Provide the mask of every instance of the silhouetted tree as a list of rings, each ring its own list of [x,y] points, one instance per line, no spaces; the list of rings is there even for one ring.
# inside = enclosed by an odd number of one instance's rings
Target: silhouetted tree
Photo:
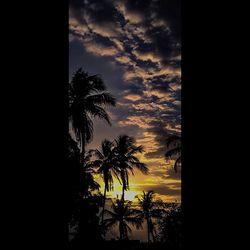
[[[153,196],[154,192],[152,191],[150,191],[146,193],[143,190],[143,195],[139,196],[139,195],[137,196],[138,200],[143,212],[143,215],[146,220],[147,224],[147,228],[148,242],[150,242],[150,234],[151,234],[153,238],[153,225],[151,216],[151,211],[153,207]]]
[[[119,181],[119,170],[116,164],[116,160],[114,151],[114,147],[113,142],[110,141],[105,139],[102,143],[101,146],[101,150],[95,149],[97,150],[92,150],[92,152],[97,159],[97,160],[93,161],[93,165],[98,168],[97,172],[101,174],[103,179],[104,185],[104,197],[103,204],[102,217],[101,215],[102,220],[101,221],[103,225],[104,212],[106,197],[106,192],[112,191],[113,189],[113,175],[115,175]]]
[[[68,133],[68,165],[69,183],[68,188],[71,199],[76,199],[76,197],[79,193],[80,187],[81,178],[80,177],[81,168],[80,159],[80,151],[78,147],[77,142],[74,141]]]
[[[100,224],[99,214],[99,210],[101,206],[103,197],[101,195],[95,194],[97,195],[90,195],[87,197],[83,199],[79,199],[77,202],[76,206],[76,210],[74,214],[74,219],[78,222],[77,225],[77,232],[76,236],[74,240],[80,249],[85,245],[83,244],[89,245],[89,244],[93,245],[103,240],[102,237],[102,230],[99,224]]]
[[[80,151],[76,142],[72,139],[70,135],[68,133],[68,156],[67,161],[68,159],[67,165],[68,167],[67,172],[68,176],[67,189],[67,202],[68,206],[67,223],[67,230],[69,229],[70,225],[71,223],[72,225],[72,217],[75,211],[75,203],[78,198],[79,200],[79,193],[81,180],[80,179],[81,164],[80,163]],[[68,230],[68,234],[69,236],[69,232]]]
[[[115,203],[113,201],[112,207],[112,211],[106,210],[105,209],[105,214],[110,217],[104,220],[105,225],[107,228],[111,228],[116,225],[118,224],[119,231],[120,235],[120,240],[124,240],[128,239],[128,235],[132,230],[129,225],[130,224],[138,229],[141,229],[143,220],[142,219],[140,210],[134,209],[130,206],[132,206],[132,202],[130,201],[125,201],[117,199]]]
[[[132,173],[134,176],[134,169],[137,169],[143,173],[146,174],[148,173],[148,169],[146,165],[139,160],[136,156],[136,154],[144,152],[143,151],[143,147],[141,146],[136,146],[135,143],[135,139],[126,135],[120,135],[116,141],[115,139],[115,148],[117,160],[120,171],[120,176],[122,184],[122,196],[121,200],[125,201],[124,200],[124,195],[125,191],[129,189],[129,173]]]
[[[75,73],[69,86],[69,116],[72,128],[74,132],[77,142],[79,142],[81,149],[83,155],[85,155],[85,144],[91,141],[93,134],[93,123],[92,118],[97,117],[106,121],[110,126],[111,124],[109,116],[103,107],[108,105],[115,106],[115,98],[111,94],[107,92],[103,80],[97,75],[90,75],[86,72],[85,72],[80,68]]]
[[[85,154],[84,161],[80,162],[82,157],[77,143],[68,135],[68,149],[69,183],[68,187],[69,189],[69,207],[68,222],[70,227],[77,228],[76,238],[77,244],[82,244],[84,239],[86,241],[94,238],[95,237],[87,234],[92,230],[92,234],[96,234],[95,241],[99,237],[98,232],[99,219],[98,214],[100,206],[100,199],[102,199],[102,196],[91,195],[91,192],[99,189],[99,184],[95,180],[93,175],[96,171],[92,165],[90,159],[92,154]]]
[[[115,104],[115,98],[107,92],[104,83],[100,77],[96,75],[90,75],[86,72],[84,72],[80,67],[73,76],[72,80],[69,85],[69,120],[71,129],[75,139],[80,147],[78,148],[74,145],[72,137],[69,141],[69,147],[72,147],[69,151],[69,164],[70,168],[73,168],[77,171],[72,171],[71,182],[76,183],[72,185],[79,189],[73,191],[80,196],[76,196],[74,201],[75,205],[75,214],[77,209],[79,210],[77,218],[79,230],[78,237],[84,237],[86,228],[90,227],[92,225],[88,225],[88,219],[91,219],[91,216],[85,216],[88,214],[91,204],[89,200],[92,198],[91,191],[98,189],[99,185],[94,179],[93,175],[94,171],[90,161],[90,155],[85,154],[85,144],[91,142],[93,135],[93,123],[92,119],[96,117],[104,120],[111,126],[110,118],[104,108],[108,105],[113,107]],[[95,217],[93,214],[93,223]]]
[[[142,210],[142,214],[145,219],[147,223],[147,230],[148,242],[151,242],[150,237],[151,234],[153,241],[155,241],[154,230],[154,225],[152,221],[152,218],[161,218],[162,216],[165,212],[163,204],[163,202],[158,200],[154,200],[154,191],[150,190],[151,191],[145,192],[143,191],[142,195],[137,195],[136,197]]]
[[[159,232],[158,236],[160,241],[166,243],[169,250],[170,249],[177,250],[181,249],[181,244],[182,240],[181,235],[182,231],[181,226],[182,217],[180,204],[178,204],[172,203],[174,204],[169,204],[166,214],[166,216],[160,221],[159,226]]]
[[[94,174],[97,173],[95,170],[91,160],[90,161],[91,155],[91,154],[87,153],[89,154],[85,154],[83,165],[83,166],[81,169],[82,184],[83,196],[84,198],[88,197],[91,193],[91,191],[99,190],[100,186],[95,180],[94,178]]]
[[[178,166],[179,168],[181,165],[181,137],[177,135],[171,135],[167,140],[167,147],[168,149],[166,153],[165,154],[166,160],[173,159],[175,159],[174,168],[174,169],[177,173]]]

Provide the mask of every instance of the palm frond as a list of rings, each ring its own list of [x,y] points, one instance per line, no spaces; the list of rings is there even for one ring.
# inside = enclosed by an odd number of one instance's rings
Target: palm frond
[[[141,172],[144,174],[148,174],[149,170],[147,166],[143,163],[139,162],[131,162],[131,164]]]
[[[111,124],[110,118],[108,114],[104,109],[104,108],[101,107],[97,105],[89,104],[88,104],[86,108],[87,108],[89,113],[94,117],[99,117],[97,118],[104,119],[110,126]]]
[[[180,136],[176,135],[173,135],[169,136],[166,143],[167,147],[171,147],[169,146],[173,145],[175,146],[180,144],[181,140]]]
[[[101,91],[105,91],[106,89],[106,87],[102,79],[97,75],[91,75],[93,76],[89,76],[86,78],[86,82],[88,82],[91,87],[91,91],[97,92]]]
[[[106,215],[112,216],[110,217],[112,218],[117,218],[117,214],[109,210],[106,210],[105,208],[104,213]],[[106,220],[108,220],[107,218]]]
[[[181,150],[181,148],[179,147],[175,147],[177,148],[173,148],[169,150],[165,153],[165,157],[167,158],[171,158],[170,159],[175,156],[179,154],[180,154]]]
[[[92,95],[86,97],[86,102],[88,103],[92,103],[96,105],[108,105],[115,106],[116,102],[114,97],[109,93],[107,92],[103,92],[105,93],[100,93]]]
[[[136,217],[125,217],[125,221],[130,224],[137,228],[137,229],[141,229],[143,228],[142,225],[143,221],[143,217],[139,217],[140,216]]]
[[[119,222],[117,220],[112,218],[113,219],[104,219],[104,220],[103,223],[104,221],[104,226],[107,228],[112,228]]]

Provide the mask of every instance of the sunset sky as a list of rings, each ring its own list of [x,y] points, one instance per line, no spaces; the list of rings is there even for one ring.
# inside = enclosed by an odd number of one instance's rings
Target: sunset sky
[[[170,164],[166,163],[164,156],[166,149],[166,139],[169,134],[174,133],[180,134],[181,130],[181,71],[180,0],[135,0],[131,1],[123,0],[70,0],[69,19],[69,79],[79,66],[91,74],[99,74],[106,84],[108,91],[116,97],[117,101],[116,107],[108,109],[110,115],[112,119],[112,127],[108,126],[104,121],[94,120],[94,138],[87,148],[98,148],[104,138],[112,140],[122,133],[134,137],[139,145],[143,145],[145,152],[139,158],[147,165],[150,171],[148,176],[137,173],[130,178],[130,188],[125,197],[131,199],[143,190],[154,190],[158,196],[166,201],[180,201],[181,186],[180,171],[175,173]],[[121,187],[117,181],[115,187],[116,191],[109,194],[110,198],[121,194]]]

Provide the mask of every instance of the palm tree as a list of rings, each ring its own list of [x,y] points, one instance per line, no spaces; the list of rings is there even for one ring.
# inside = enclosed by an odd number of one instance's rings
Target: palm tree
[[[148,242],[150,242],[150,234],[154,239],[153,230],[152,215],[152,211],[154,207],[153,199],[154,191],[150,190],[152,191],[144,192],[143,190],[143,194],[139,196],[139,195],[136,196],[139,202],[140,207],[142,208],[143,216],[146,220],[147,224],[147,228]]]
[[[84,198],[88,197],[91,193],[91,191],[99,190],[100,186],[95,180],[94,178],[94,174],[97,173],[94,168],[92,163],[90,159],[91,158],[91,154],[87,153],[89,154],[85,154],[85,157],[81,157],[83,158],[83,168],[81,168],[81,174],[80,172],[81,180],[81,184],[82,188],[81,189],[83,192],[83,196]]]
[[[119,181],[119,171],[116,165],[114,151],[114,147],[113,142],[110,141],[106,139],[102,142],[101,146],[101,150],[100,152],[97,148],[96,150],[92,150],[93,154],[97,159],[98,160],[93,161],[93,165],[98,168],[97,172],[101,174],[103,179],[104,185],[104,195],[102,215],[102,220],[101,218],[102,225],[103,223],[104,213],[106,197],[106,192],[112,191],[113,189],[113,175],[115,175]]]
[[[101,78],[97,75],[90,75],[86,72],[84,72],[81,67],[75,73],[69,86],[69,117],[72,128],[76,139],[79,143],[81,148],[82,154],[83,156],[85,153],[85,144],[91,142],[93,135],[93,123],[92,118],[97,117],[106,121],[110,126],[111,124],[109,116],[103,107],[107,105],[115,106],[115,98],[111,94],[107,92],[104,83]]]
[[[146,174],[148,173],[148,169],[146,165],[139,160],[135,155],[143,152],[143,150],[142,146],[136,146],[135,143],[135,139],[126,135],[120,135],[117,140],[115,140],[116,146],[115,144],[115,149],[117,160],[118,165],[120,170],[120,176],[122,184],[122,196],[121,200],[124,201],[124,194],[129,188],[129,173],[132,173],[134,176],[134,169],[137,169],[143,173]]]
[[[130,233],[132,230],[129,225],[130,224],[138,229],[142,229],[142,223],[143,221],[141,215],[141,211],[132,208],[132,202],[130,201],[126,201],[126,202],[117,199],[115,203],[113,201],[112,206],[112,211],[106,210],[105,211],[106,215],[109,215],[110,217],[104,220],[105,225],[107,228],[111,228],[116,225],[118,224],[120,236],[120,240],[123,240],[128,239],[128,232]]]
[[[166,160],[173,159],[175,159],[174,168],[174,169],[176,173],[179,166],[180,168],[181,164],[181,140],[180,136],[176,135],[171,135],[167,140],[167,147],[168,149],[165,155]]]
[[[94,176],[93,176],[96,172],[94,168],[90,159],[91,159],[91,154],[89,153],[85,154],[85,156],[82,156],[82,154],[80,150],[76,141],[75,142],[69,134],[68,137],[68,162],[70,167],[69,170],[68,174],[69,174],[70,183],[69,187],[72,191],[71,195],[76,197],[80,194],[81,197],[86,196],[92,191],[97,190],[99,189],[100,185],[94,180]],[[80,159],[84,159],[83,163]]]
[[[95,180],[93,174],[96,172],[91,163],[90,159],[91,155],[86,153],[85,156],[81,156],[81,153],[77,143],[68,134],[68,159],[69,169],[68,173],[69,177],[68,190],[69,205],[68,216],[68,222],[70,227],[78,227],[78,238],[86,237],[85,232],[85,228],[90,226],[88,221],[90,218],[90,216],[94,216],[95,219],[97,212],[92,211],[88,211],[90,201],[94,196],[91,195],[91,191],[98,190],[100,186]],[[82,163],[81,161],[84,157],[84,162]]]

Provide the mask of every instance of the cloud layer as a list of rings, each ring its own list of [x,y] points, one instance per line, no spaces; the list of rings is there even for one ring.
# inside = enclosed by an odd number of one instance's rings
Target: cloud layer
[[[104,58],[111,67],[121,72],[121,81],[111,84],[110,91],[115,93],[119,103],[115,109],[110,110],[113,121],[113,126],[119,131],[135,136],[138,143],[144,146],[145,152],[142,158],[150,166],[152,176],[159,178],[160,186],[146,185],[140,188],[153,188],[160,195],[166,195],[176,198],[180,197],[180,183],[177,177],[172,174],[167,174],[171,170],[166,169],[166,163],[164,157],[166,150],[166,138],[173,133],[181,134],[181,53],[180,0],[91,0],[70,0],[69,19],[69,39],[71,44],[80,43],[87,54],[85,64],[92,58]],[[177,181],[175,188],[169,184],[172,180]],[[97,133],[97,138],[101,138],[101,128]],[[143,177],[138,177],[135,181],[140,182]]]

